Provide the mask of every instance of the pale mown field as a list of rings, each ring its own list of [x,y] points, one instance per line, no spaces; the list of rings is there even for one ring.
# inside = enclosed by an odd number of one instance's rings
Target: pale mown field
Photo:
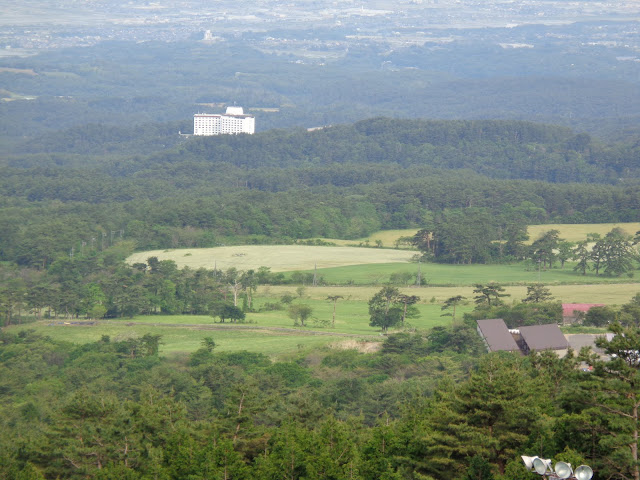
[[[339,246],[355,246],[366,245],[375,246],[377,240],[381,241],[384,248],[393,248],[397,240],[402,237],[412,237],[417,233],[418,229],[407,229],[385,230],[376,232],[368,237],[353,240],[335,239],[321,239],[335,244]]]
[[[242,270],[257,269],[262,266],[270,267],[272,272],[280,272],[302,270],[309,270],[315,268],[327,268],[352,265],[387,263],[408,263],[415,252],[402,250],[370,248],[310,246],[290,245],[252,246],[229,246],[212,248],[192,249],[162,250],[139,252],[134,254],[128,258],[128,263],[145,262],[147,258],[154,256],[161,260],[173,260],[180,267],[218,269],[225,270],[232,267]]]
[[[586,240],[587,234],[592,233],[597,233],[604,236],[614,228],[619,227],[629,235],[633,235],[640,230],[640,222],[632,223],[616,223],[594,224],[557,224],[535,225],[527,227],[530,238],[530,242],[534,241],[545,232],[554,229],[560,231],[559,235],[562,239],[573,242]]]
[[[418,229],[405,229],[401,230],[389,230],[377,232],[366,238],[355,240],[324,239],[338,246],[274,245],[228,246],[212,248],[175,249],[138,252],[129,257],[128,263],[145,262],[150,256],[155,256],[162,260],[174,260],[179,267],[218,269],[225,270],[232,267],[242,270],[258,268],[262,266],[270,267],[273,272],[280,272],[360,265],[390,263],[408,263],[416,250],[396,250],[391,248],[399,238],[413,236]],[[560,233],[560,238],[573,242],[585,240],[588,233],[597,233],[604,235],[615,227],[620,227],[631,236],[640,230],[640,222],[634,223],[588,224],[550,224],[529,226],[528,231],[531,243],[547,230],[557,229]],[[376,246],[376,241],[381,241],[384,248],[356,248],[360,245]]]
[[[603,236],[616,227],[619,227],[629,235],[633,235],[640,230],[640,222],[635,222],[631,223],[615,223],[593,224],[554,224],[532,225],[528,227],[529,243],[533,242],[545,232],[554,229],[560,232],[559,237],[565,240],[573,242],[581,241],[586,239],[587,234],[593,233],[597,233]],[[419,229],[406,229],[402,230],[389,230],[377,232],[366,238],[355,240],[341,240],[331,239],[330,241],[340,245],[357,245],[368,240],[371,245],[375,245],[376,240],[382,241],[384,247],[393,247],[397,239],[401,237],[410,237],[416,234]]]
[[[592,233],[597,233],[603,236],[616,227],[619,227],[629,235],[633,235],[640,230],[640,222],[634,222],[632,223],[615,223],[593,224],[554,224],[532,225],[528,227],[529,241],[526,243],[532,243],[545,232],[554,229],[560,232],[559,237],[565,240],[573,242],[581,241],[586,239],[587,234]],[[355,240],[349,240],[331,239],[327,240],[340,245],[358,245],[368,241],[370,245],[375,245],[376,240],[382,241],[384,247],[393,247],[397,239],[401,237],[410,237],[416,234],[419,229],[404,229],[400,230],[387,230],[377,232],[366,238]]]

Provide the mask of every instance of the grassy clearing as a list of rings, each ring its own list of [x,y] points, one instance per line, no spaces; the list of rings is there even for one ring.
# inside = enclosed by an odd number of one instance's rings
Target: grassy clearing
[[[371,235],[368,239],[372,245],[378,240],[382,242],[384,247],[393,247],[398,239],[402,237],[411,237],[415,235],[418,231],[418,229],[404,229],[400,230],[386,230],[377,232]]]
[[[640,223],[636,222],[634,223],[615,223],[593,224],[557,224],[533,225],[528,227],[528,233],[530,237],[529,242],[532,242],[541,236],[544,232],[554,229],[560,231],[559,235],[562,239],[574,242],[586,240],[587,233],[597,233],[603,236],[610,232],[613,228],[618,227],[625,231],[628,235],[633,235],[640,230]]]
[[[348,291],[332,290],[333,295],[342,295],[344,299],[339,299],[336,305],[336,314],[335,329],[329,326],[318,328],[312,321],[309,328],[316,329],[329,333],[340,333],[354,335],[377,335],[379,331],[369,326],[368,300],[378,289],[366,289],[351,295]],[[427,329],[451,321],[444,317],[440,317],[441,309],[439,305],[424,301],[417,305],[420,314],[419,318],[409,320],[411,327],[419,329]],[[332,320],[333,302],[326,300],[327,296],[320,293],[314,287],[314,292],[306,293],[303,298],[296,300],[297,303],[305,303],[312,307],[314,317],[329,324]],[[284,327],[292,327],[292,321],[287,315],[286,311],[276,311],[254,314],[250,314],[247,318],[255,320],[261,325],[268,325]],[[412,291],[414,295],[422,292]]]
[[[425,263],[398,263],[394,264],[358,265],[321,269],[316,272],[323,277],[325,283],[337,285],[379,285],[389,282],[391,274],[410,273],[415,277],[420,269],[422,283],[431,286],[461,286],[493,282],[504,284],[528,284],[540,282],[546,284],[564,284],[568,283],[597,284],[631,282],[630,278],[618,278],[599,276],[593,274],[581,275],[573,271],[573,264],[567,263],[564,269],[556,268],[549,270],[526,269],[524,264],[494,265],[460,265]]]
[[[153,316],[119,320],[98,321],[93,325],[75,325],[61,321],[44,320],[24,325],[7,327],[7,331],[14,332],[24,329],[33,329],[52,338],[77,343],[86,343],[98,341],[102,335],[108,335],[114,340],[121,340],[134,336],[142,336],[148,333],[162,336],[161,353],[165,355],[182,355],[195,351],[205,337],[212,337],[216,342],[218,351],[248,350],[280,358],[302,350],[328,346],[346,348],[354,345],[359,348],[366,344],[381,342],[383,338],[378,329],[370,327],[367,302],[370,291],[357,293],[352,299],[348,292],[340,292],[346,296],[337,303],[335,328],[330,327],[333,313],[333,303],[315,290],[294,301],[309,304],[313,309],[313,318],[307,327],[294,327],[285,310],[246,314],[248,323],[239,325],[215,324],[212,318],[207,316]],[[418,306],[420,318],[410,320],[408,327],[422,330],[451,322],[450,317],[440,317],[441,310],[438,304],[422,303]],[[287,290],[262,292],[256,303],[257,308],[266,301],[272,301]],[[324,326],[318,324],[318,320],[323,321]]]
[[[8,327],[6,331],[15,332],[24,329],[33,329],[54,339],[78,343],[96,342],[104,335],[109,335],[114,341],[151,334],[162,336],[161,353],[169,356],[183,355],[194,351],[201,346],[202,341],[206,336],[215,339],[217,351],[231,351],[246,350],[280,358],[302,350],[331,346],[360,345],[364,343],[380,343],[383,338],[377,330],[368,326],[367,306],[365,302],[347,301],[338,303],[335,328],[328,326],[318,326],[313,319],[307,327],[295,327],[285,311],[258,313],[248,313],[247,320],[254,323],[236,325],[216,324],[210,316],[162,316],[140,317],[124,320],[99,321],[92,325],[74,325],[60,321],[53,322],[49,320],[22,325]],[[314,318],[331,322],[333,307],[329,302],[305,298],[298,301],[310,304],[314,310]],[[430,325],[430,321],[421,319],[420,325]]]
[[[634,295],[640,292],[640,284],[626,283],[621,284],[557,285],[547,285],[555,299],[565,303],[603,303],[611,305],[621,305],[629,302]],[[440,313],[440,305],[447,299],[457,295],[461,295],[467,298],[469,302],[473,301],[473,286],[456,286],[454,287],[416,287],[398,288],[401,292],[422,297],[418,307],[438,307],[436,311],[424,308],[423,312],[425,325],[437,324]],[[362,302],[362,308],[366,311],[366,303],[382,286],[325,286],[306,288],[304,294],[305,298],[323,302],[329,295],[342,295],[344,300],[338,300],[338,309],[343,302]],[[285,286],[269,286],[258,289],[262,302],[267,301],[273,302],[285,293],[295,294],[295,287]],[[504,299],[507,302],[520,301],[526,296],[527,286],[522,284],[515,286],[505,286],[505,292],[511,296]],[[469,309],[474,307],[470,304]],[[331,302],[326,301],[327,305]]]
[[[50,325],[51,322],[39,322],[23,326],[13,326],[7,330],[14,332],[26,328],[33,329],[56,340],[62,340],[80,344],[98,341],[102,335],[108,335],[114,340],[123,340],[127,338],[143,336],[148,333],[162,336],[161,354],[172,356],[193,352],[201,346],[202,341],[206,336],[215,339],[217,351],[230,351],[247,350],[275,357],[285,356],[303,349],[317,348],[344,339],[344,337],[319,335],[312,335],[308,333],[282,332],[263,328],[259,325],[254,325],[250,328],[209,330],[194,326],[168,326],[176,324],[177,317],[138,317],[132,320],[100,322],[93,326],[76,326]],[[188,317],[188,322],[201,321],[209,325],[213,323],[211,317],[196,318]]]
[[[262,266],[269,266],[273,272],[280,272],[313,269],[316,264],[320,268],[325,268],[348,265],[387,263],[407,263],[416,252],[389,249],[369,248],[334,247],[289,245],[273,246],[253,246],[231,246],[197,249],[159,250],[135,253],[127,259],[129,263],[144,262],[151,256],[156,256],[160,260],[174,260],[179,268],[187,266],[191,268],[216,268],[224,270],[233,267],[241,270],[252,269],[257,269]]]
[[[231,246],[196,249],[173,249],[138,252],[129,257],[129,263],[144,262],[152,255],[162,260],[174,260],[179,267],[227,269],[233,267],[240,269],[256,269],[262,266],[270,267],[273,272],[281,272],[313,269],[316,264],[319,269],[361,265],[358,269],[329,272],[323,272],[329,282],[346,283],[353,277],[355,283],[375,283],[377,276],[382,281],[387,281],[386,275],[396,267],[378,265],[395,263],[406,264],[397,271],[410,271],[418,267],[407,264],[416,251],[410,250],[396,250],[391,248],[399,238],[415,235],[417,229],[379,231],[366,238],[355,240],[323,239],[338,245],[334,247],[291,245],[271,245]],[[587,233],[607,234],[613,227],[619,227],[631,235],[640,230],[640,223],[622,223],[618,224],[558,224],[536,225],[528,227],[531,243],[545,231],[559,229],[561,238],[571,241],[585,240]],[[439,268],[431,268],[434,284],[463,284],[475,281],[530,282],[537,272],[532,272],[519,281],[513,273],[522,267],[517,266],[472,266],[486,272],[495,268],[495,277],[487,280],[470,280],[461,267],[454,275],[451,269],[444,276],[442,281],[434,279],[441,274]],[[573,275],[569,268],[562,271],[549,271],[547,282],[580,281],[566,278]],[[366,242],[373,246],[378,239],[385,248],[353,248]],[[479,277],[484,278],[493,275],[481,272]]]
[[[249,323],[237,326],[215,324],[209,316],[153,316],[122,320],[100,321],[91,326],[66,325],[61,321],[45,320],[29,324],[7,327],[7,331],[16,332],[23,329],[32,329],[56,339],[77,343],[97,342],[103,335],[108,335],[116,341],[149,333],[162,336],[161,354],[172,356],[185,355],[199,348],[204,337],[213,337],[219,351],[247,350],[267,355],[273,358],[284,358],[299,351],[327,346],[357,348],[381,342],[383,338],[378,330],[369,326],[368,300],[381,288],[372,286],[308,287],[295,302],[309,304],[313,309],[313,317],[330,325],[320,326],[312,320],[307,328],[295,327],[285,310],[246,314]],[[457,287],[422,287],[400,288],[402,292],[422,297],[417,306],[421,317],[408,320],[409,327],[422,330],[451,323],[451,317],[443,317],[442,302],[456,294],[467,297],[467,303],[459,306],[456,313],[458,317],[474,308],[472,286]],[[550,289],[555,298],[565,303],[603,303],[611,305],[620,305],[629,301],[632,296],[640,292],[640,285],[634,284],[603,285],[552,285]],[[255,304],[258,309],[266,302],[276,302],[284,293],[297,294],[293,286],[270,286],[259,288]],[[520,301],[526,294],[526,286],[508,286],[505,291],[512,296],[504,298],[507,303]],[[330,295],[344,296],[337,301],[335,328],[330,327],[334,304],[326,299]]]
[[[588,233],[598,233],[603,236],[614,228],[619,227],[630,235],[634,235],[636,231],[640,231],[640,222],[632,223],[614,223],[592,224],[554,224],[534,225],[528,226],[528,233],[530,238],[529,243],[531,243],[548,230],[557,229],[560,233],[560,237],[566,240],[574,242],[585,240]],[[415,235],[419,229],[404,229],[400,230],[387,230],[377,232],[365,238],[354,240],[324,239],[339,245],[357,245],[368,241],[370,245],[375,245],[376,240],[382,241],[384,247],[393,247],[396,241],[401,237],[407,237]]]
[[[398,229],[396,230],[384,230],[376,232],[367,237],[365,237],[353,240],[335,239],[331,238],[322,238],[318,239],[333,243],[339,246],[358,246],[368,244],[375,247],[377,239],[381,241],[384,248],[393,248],[397,240],[402,237],[409,237],[415,235],[419,229]]]
[[[556,299],[566,303],[602,303],[610,305],[623,305],[640,291],[640,285],[626,279],[575,275],[571,265],[547,271],[528,270],[522,265],[463,265],[417,264],[409,261],[415,252],[381,248],[293,246],[246,246],[140,252],[129,258],[130,263],[146,261],[149,256],[173,260],[180,266],[227,269],[233,267],[243,270],[267,265],[274,271],[312,271],[317,263],[319,273],[330,286],[307,287],[295,301],[309,304],[313,309],[314,320],[306,328],[294,327],[285,310],[247,314],[248,324],[230,327],[214,324],[211,317],[185,316],[138,317],[132,320],[104,321],[92,326],[51,325],[52,321],[43,321],[23,326],[13,326],[8,329],[14,331],[24,328],[33,328],[54,338],[78,343],[95,342],[104,334],[116,339],[149,333],[162,335],[161,352],[166,355],[184,355],[199,348],[204,337],[214,337],[220,351],[247,350],[281,358],[301,350],[325,346],[373,349],[382,341],[379,330],[369,327],[368,301],[389,279],[392,274],[407,272],[415,275],[419,268],[425,286],[400,288],[402,292],[422,297],[417,306],[421,317],[409,320],[408,327],[423,330],[450,323],[452,317],[443,317],[441,306],[446,299],[458,295],[466,297],[468,302],[457,309],[458,317],[473,309],[473,284],[495,282],[506,285],[507,303],[521,301],[526,296],[526,285],[539,282],[548,286]],[[529,232],[533,241],[543,231],[558,229],[562,238],[572,241],[584,240],[589,232],[605,234],[618,225],[631,235],[640,229],[640,223],[627,224],[573,225],[540,225],[530,227]],[[256,294],[255,307],[259,309],[266,302],[275,303],[285,293],[296,295],[296,286],[261,286]],[[372,235],[368,240],[373,245],[377,239],[390,247],[398,237],[412,235],[417,230],[393,230]],[[332,321],[333,303],[326,298],[331,295],[343,296],[337,303],[335,327],[326,326]],[[343,241],[351,246],[363,241]]]

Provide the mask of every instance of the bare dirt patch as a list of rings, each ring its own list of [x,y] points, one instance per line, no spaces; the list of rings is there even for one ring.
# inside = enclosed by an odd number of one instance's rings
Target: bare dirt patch
[[[365,341],[361,340],[350,339],[331,344],[330,347],[331,348],[339,350],[355,350],[361,353],[374,353],[379,351],[382,347],[382,343],[380,342]]]

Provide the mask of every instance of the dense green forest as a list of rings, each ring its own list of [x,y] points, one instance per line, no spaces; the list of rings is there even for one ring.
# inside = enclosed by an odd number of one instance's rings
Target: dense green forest
[[[527,246],[526,225],[539,223],[598,223],[636,221],[640,215],[640,185],[635,164],[638,145],[606,144],[565,128],[516,121],[410,121],[378,118],[310,132],[299,130],[276,130],[253,135],[182,139],[175,147],[144,155],[108,154],[101,150],[104,145],[117,145],[124,129],[88,127],[80,135],[71,130],[48,143],[31,142],[32,152],[8,156],[0,168],[0,297],[2,298],[3,324],[11,323],[11,314],[42,311],[46,306],[54,316],[121,317],[140,313],[213,313],[222,293],[244,272],[177,271],[175,265],[165,265],[161,276],[124,265],[124,258],[136,249],[207,247],[234,243],[298,243],[314,237],[357,239],[380,229],[415,228],[421,231],[412,239],[405,239],[423,253],[423,260],[447,263],[502,263],[525,261],[548,268],[573,259],[579,262],[575,271],[584,275],[589,268],[603,276],[633,275],[635,240],[613,230],[602,238],[585,238],[582,244],[572,245],[551,232]],[[243,291],[252,285],[289,281],[283,276],[252,273],[258,276],[243,280]],[[598,248],[587,251],[584,246],[589,239]],[[152,140],[161,130],[146,130]]]
[[[205,339],[201,348],[181,362],[169,361],[158,354],[162,339],[153,335],[116,341],[105,336],[98,342],[81,346],[56,342],[29,332],[0,335],[0,427],[0,476],[7,479],[84,478],[107,479],[347,479],[430,479],[461,478],[532,479],[536,475],[525,471],[519,456],[529,454],[593,466],[597,478],[634,478],[638,469],[633,447],[639,426],[635,408],[638,396],[636,358],[628,353],[640,349],[637,327],[612,327],[620,336],[599,344],[619,358],[606,364],[584,351],[579,359],[594,370],[580,369],[578,359],[571,354],[563,360],[548,352],[522,357],[511,354],[486,354],[472,326],[438,327],[427,334],[397,334],[388,337],[377,354],[335,350],[301,352],[287,361],[273,362],[263,355],[244,352],[216,353],[214,337]],[[473,471],[481,463],[487,471],[481,478]]]
[[[311,237],[360,238],[382,228],[421,228],[441,219],[486,218],[491,239],[499,240],[505,231],[516,232],[531,223],[590,223],[635,221],[640,215],[637,161],[638,145],[606,144],[567,129],[524,122],[490,121],[415,121],[378,118],[316,131],[278,130],[247,136],[184,139],[174,147],[145,155],[106,154],[104,146],[128,141],[123,129],[91,127],[28,143],[32,152],[7,156],[0,167],[0,260],[14,261],[27,266],[45,266],[61,255],[105,248],[113,243],[115,237],[134,241],[137,249],[207,246],[238,242],[262,243],[291,242]],[[158,129],[149,130],[138,140],[142,145],[156,137]]]

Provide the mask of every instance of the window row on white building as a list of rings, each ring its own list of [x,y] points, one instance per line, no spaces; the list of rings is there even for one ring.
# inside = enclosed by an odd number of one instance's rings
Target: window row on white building
[[[244,115],[242,107],[227,107],[226,114],[194,114],[194,135],[205,136],[227,134],[238,134],[242,133],[255,134],[255,118],[251,115]]]

